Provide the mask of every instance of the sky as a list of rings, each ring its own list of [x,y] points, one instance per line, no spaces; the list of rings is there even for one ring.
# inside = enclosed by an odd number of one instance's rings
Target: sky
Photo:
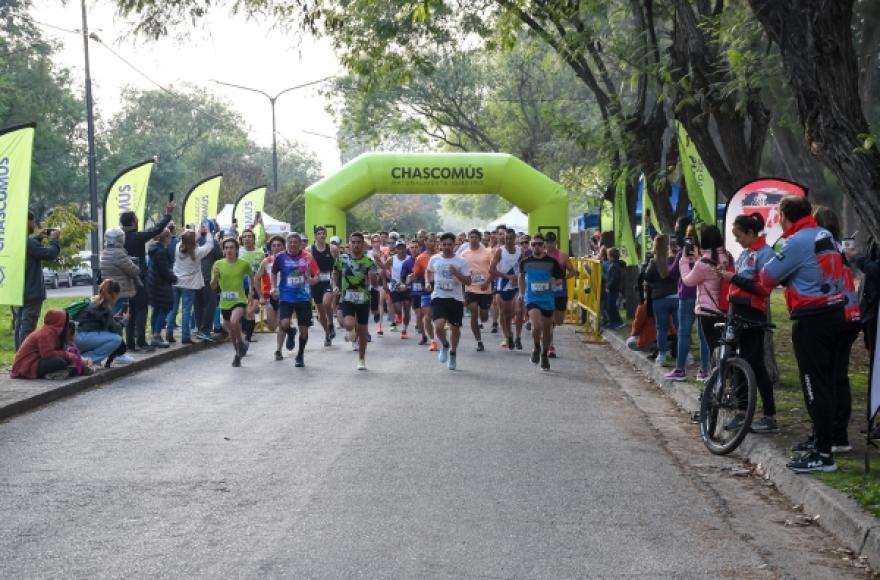
[[[233,15],[227,5],[216,8],[197,27],[186,29],[189,39],[166,38],[156,41],[127,36],[130,26],[116,14],[114,2],[107,0],[88,0],[88,29],[140,71],[157,83],[166,87],[188,83],[200,86],[227,101],[248,122],[250,137],[260,145],[272,145],[271,111],[268,99],[261,95],[215,84],[212,79],[260,89],[272,95],[286,88],[307,83],[344,72],[329,43],[299,32],[273,30],[271,23]],[[320,86],[294,90],[281,96],[276,105],[278,140],[297,141],[316,154],[325,175],[340,167],[340,153],[335,140],[336,125],[332,116],[326,112],[326,99],[318,93]],[[107,119],[121,108],[121,91],[128,85],[142,90],[158,88],[98,43],[92,42],[90,46],[91,73],[96,110]],[[35,0],[31,16],[37,21],[63,28],[82,30],[80,1]],[[63,43],[55,62],[72,70],[81,87],[84,76],[83,37],[43,26],[45,36]]]

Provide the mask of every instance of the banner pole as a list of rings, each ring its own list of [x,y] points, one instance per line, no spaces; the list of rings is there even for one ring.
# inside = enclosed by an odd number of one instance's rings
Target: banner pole
[[[93,109],[93,101],[90,71],[89,44],[89,36],[87,20],[87,13],[85,0],[81,0],[82,22],[82,28],[85,64],[85,92],[87,123],[88,167],[89,180],[90,220],[95,226],[91,231],[91,251],[92,285],[93,293],[97,294],[97,287],[100,277],[100,263],[99,259],[100,247],[99,232],[97,228],[98,218],[98,206],[96,164],[95,131]]]

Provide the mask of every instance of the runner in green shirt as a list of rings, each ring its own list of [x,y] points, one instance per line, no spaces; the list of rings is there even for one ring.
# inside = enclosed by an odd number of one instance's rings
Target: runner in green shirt
[[[367,333],[370,311],[370,285],[378,285],[378,269],[374,261],[365,254],[364,235],[355,231],[350,237],[350,253],[342,255],[336,260],[331,283],[333,293],[340,296],[340,302],[343,318],[343,324],[347,331],[351,340],[357,340],[359,355],[358,370],[366,370],[365,359],[368,337]]]
[[[244,315],[247,302],[247,296],[244,282],[247,278],[250,289],[255,287],[250,264],[238,258],[239,244],[233,237],[223,240],[222,247],[224,258],[215,262],[212,268],[212,274],[211,287],[220,290],[220,307],[224,325],[232,342],[235,352],[232,367],[241,367],[241,358],[247,353],[247,343],[242,340],[241,331],[241,322]]]

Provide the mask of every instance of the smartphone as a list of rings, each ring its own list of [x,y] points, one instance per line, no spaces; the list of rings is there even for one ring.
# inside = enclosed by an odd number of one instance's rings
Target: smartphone
[[[175,193],[173,191],[169,193],[168,199],[169,203],[172,202],[174,202]]]
[[[856,248],[856,240],[853,238],[844,238],[842,241],[842,246],[844,250],[852,250]]]

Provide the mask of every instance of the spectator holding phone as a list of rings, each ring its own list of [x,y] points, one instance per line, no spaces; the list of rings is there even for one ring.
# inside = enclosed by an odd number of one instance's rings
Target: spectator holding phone
[[[60,253],[60,231],[56,229],[49,229],[38,231],[38,225],[33,213],[28,212],[28,231],[25,268],[25,281],[22,306],[17,308],[15,314],[15,335],[14,339],[16,350],[22,344],[27,336],[35,330],[46,294],[42,271],[42,262],[56,260]]]
[[[104,233],[104,249],[100,256],[100,267],[104,280],[112,280],[119,285],[120,291],[113,308],[113,314],[119,316],[124,313],[127,321],[129,300],[136,294],[138,287],[142,284],[139,267],[130,257],[124,246],[125,234],[121,228],[110,228]],[[133,361],[126,355],[122,354],[116,358],[117,362],[124,363]]]
[[[163,232],[172,219],[171,214],[177,206],[170,200],[166,205],[166,215],[153,227],[144,231],[138,231],[139,224],[137,215],[132,211],[126,211],[120,215],[120,224],[125,234],[124,246],[130,257],[138,264],[141,282],[135,294],[129,301],[129,318],[126,338],[128,349],[133,352],[139,348],[146,352],[151,352],[154,348],[146,342],[146,325],[149,299],[146,288],[146,278],[148,271],[146,261],[146,244]]]

